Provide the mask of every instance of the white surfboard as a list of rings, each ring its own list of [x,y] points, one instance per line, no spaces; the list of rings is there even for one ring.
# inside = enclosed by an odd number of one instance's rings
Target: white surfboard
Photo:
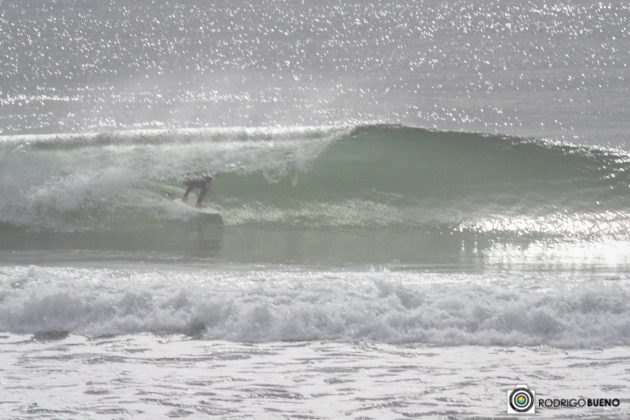
[[[187,202],[183,202],[180,197],[172,200],[172,202],[177,204],[182,207],[187,209],[188,211],[192,211],[196,213],[207,215],[220,216],[220,211],[212,207],[205,206],[201,207],[197,207],[196,205],[191,203],[197,202],[195,201]]]
[[[148,188],[158,194],[164,196],[179,208],[180,208],[196,216],[215,222],[222,222],[221,214],[219,210],[211,206],[197,207],[195,205],[197,198],[196,194],[191,194],[188,202],[183,202],[181,199],[185,189],[168,184],[162,183],[148,183]]]
[[[171,201],[176,207],[181,209],[185,212],[189,214],[195,220],[202,220],[205,224],[205,222],[215,224],[223,224],[223,219],[219,210],[215,208],[206,206],[202,207],[196,207],[196,197],[193,201],[191,196],[191,202],[183,202],[180,198],[172,199]]]

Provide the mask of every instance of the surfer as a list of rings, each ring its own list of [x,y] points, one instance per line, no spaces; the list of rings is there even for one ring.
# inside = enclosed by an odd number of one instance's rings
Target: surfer
[[[209,175],[205,174],[204,175],[188,179],[183,182],[188,187],[182,197],[182,201],[186,202],[191,191],[196,188],[200,189],[197,200],[196,207],[200,208],[203,207],[202,202],[203,198],[211,191],[211,184],[213,177]]]

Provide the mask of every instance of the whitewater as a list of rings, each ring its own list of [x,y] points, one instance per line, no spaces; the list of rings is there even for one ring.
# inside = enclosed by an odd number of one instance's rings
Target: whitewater
[[[95,1],[57,2],[0,0],[0,390],[0,418],[506,418],[506,392],[523,383],[545,398],[619,398],[618,407],[538,408],[535,416],[546,418],[627,418],[630,414],[630,319],[630,84],[630,7],[623,2],[505,1],[260,1]],[[220,210],[222,218],[204,219],[163,195],[164,188],[183,192],[183,181],[200,173],[213,173],[213,190],[207,204]]]

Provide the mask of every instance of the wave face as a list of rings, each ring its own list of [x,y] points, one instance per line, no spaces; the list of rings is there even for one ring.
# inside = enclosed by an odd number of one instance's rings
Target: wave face
[[[484,238],[489,241],[531,238],[559,238],[564,240],[625,239],[630,228],[630,162],[627,152],[518,138],[465,133],[439,132],[401,126],[363,126],[351,127],[253,128],[127,131],[106,133],[56,135],[10,136],[0,138],[0,220],[3,230],[49,234],[92,233],[91,240],[97,242],[98,235],[118,230],[130,233],[141,230],[158,236],[170,225],[186,221],[190,215],[181,213],[170,202],[150,191],[155,182],[177,185],[189,174],[208,170],[218,174],[215,182],[216,202],[221,206],[226,230],[268,229],[277,232],[323,231],[376,232],[381,237],[423,236],[428,242],[443,236]]]
[[[225,271],[144,270],[75,268],[9,267],[0,271],[0,330],[32,334],[69,333],[97,336],[148,332],[160,334],[185,334],[204,338],[251,342],[336,340],[399,343],[425,343],[435,345],[548,345],[573,348],[577,347],[629,345],[630,311],[626,278],[612,282],[603,280],[570,281],[563,275],[545,273],[542,288],[540,278],[528,276],[517,281],[510,275],[489,275],[389,272],[239,270]]]

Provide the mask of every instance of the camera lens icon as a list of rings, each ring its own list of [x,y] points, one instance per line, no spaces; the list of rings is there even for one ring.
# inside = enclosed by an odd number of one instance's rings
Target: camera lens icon
[[[513,390],[507,392],[507,412],[512,414],[531,413],[535,413],[535,395],[534,391],[529,389],[527,385],[516,385]]]

